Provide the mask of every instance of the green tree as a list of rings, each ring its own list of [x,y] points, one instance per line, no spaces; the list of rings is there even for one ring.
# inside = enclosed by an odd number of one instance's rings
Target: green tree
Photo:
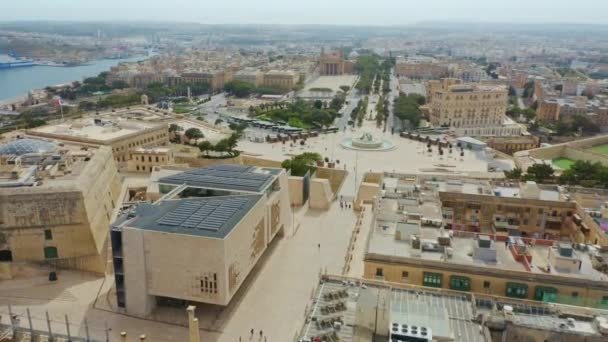
[[[509,179],[512,179],[517,180],[521,179],[523,175],[523,171],[521,168],[517,167],[510,171],[504,171],[505,177]]]
[[[528,180],[532,180],[538,183],[544,183],[553,179],[554,174],[554,170],[551,165],[545,164],[535,164],[527,168],[527,173],[525,178]]]
[[[323,102],[320,100],[316,100],[314,103],[314,107],[318,109],[322,109],[323,107]]]
[[[288,170],[291,170],[291,175],[296,176],[304,176],[310,169],[311,175],[316,169],[316,162],[322,160],[322,157],[317,153],[307,152],[296,156],[290,159],[287,159],[282,162],[282,167]]]
[[[180,126],[176,124],[172,123],[172,125],[171,123],[168,130],[171,134],[171,132],[178,132],[183,131],[183,128]]]
[[[184,134],[190,140],[195,139],[204,138],[204,136],[200,129],[196,128],[193,127],[186,130]]]
[[[209,151],[212,151],[214,146],[213,145],[213,144],[208,141],[202,141],[198,146],[199,150],[206,156],[208,156]]]
[[[254,85],[248,82],[241,81],[237,80],[226,82],[224,86],[224,91],[237,97],[240,98],[248,97],[256,90]]]

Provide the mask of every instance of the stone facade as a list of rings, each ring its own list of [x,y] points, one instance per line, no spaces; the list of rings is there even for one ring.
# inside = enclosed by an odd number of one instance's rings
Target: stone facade
[[[508,103],[508,92],[505,86],[486,86],[474,84],[459,84],[458,80],[448,79],[443,79],[440,81],[429,81],[427,90],[428,94],[427,99],[428,103],[426,107],[430,115],[430,120],[433,125],[454,128],[499,126],[503,124],[504,118]]]
[[[26,187],[0,189],[0,230],[1,238],[0,248],[6,256],[10,253],[13,262],[45,262],[61,267],[75,268],[100,273],[105,272],[108,229],[112,213],[121,189],[116,167],[109,148],[102,147],[87,161],[78,175],[73,179],[44,180],[42,185],[37,187]]]

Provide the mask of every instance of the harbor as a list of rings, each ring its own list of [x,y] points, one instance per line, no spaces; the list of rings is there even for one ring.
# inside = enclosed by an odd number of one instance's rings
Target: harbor
[[[133,62],[149,58],[146,56],[139,56],[130,58],[118,59],[109,59],[93,61],[89,63],[74,66],[62,65],[57,63],[40,65],[32,62],[32,65],[24,65],[12,67],[2,67],[3,60],[0,58],[0,101],[23,96],[32,90],[46,88],[44,87],[68,83],[75,81],[80,81],[85,78],[98,75],[101,72],[109,70],[112,67],[122,62]]]

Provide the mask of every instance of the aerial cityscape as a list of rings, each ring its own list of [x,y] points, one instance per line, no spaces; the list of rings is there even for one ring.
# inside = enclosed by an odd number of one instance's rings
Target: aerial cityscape
[[[495,4],[477,0],[414,2],[382,0],[372,5],[341,0],[309,2],[309,8],[267,0],[203,5],[195,0],[78,2],[70,0],[45,3],[27,0],[5,5],[0,17],[0,341],[379,342],[407,341],[470,342],[608,342],[608,28],[603,21],[608,5],[587,0],[574,4],[560,0]]]

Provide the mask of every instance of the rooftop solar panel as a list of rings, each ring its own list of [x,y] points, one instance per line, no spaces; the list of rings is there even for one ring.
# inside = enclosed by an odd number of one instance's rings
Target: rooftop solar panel
[[[236,165],[217,165],[204,168],[192,170],[159,179],[159,182],[167,184],[184,184],[192,186],[215,188],[230,190],[239,190],[257,192],[261,192],[269,185],[273,178],[273,175],[269,173],[259,173],[255,172],[256,168],[252,167]]]

